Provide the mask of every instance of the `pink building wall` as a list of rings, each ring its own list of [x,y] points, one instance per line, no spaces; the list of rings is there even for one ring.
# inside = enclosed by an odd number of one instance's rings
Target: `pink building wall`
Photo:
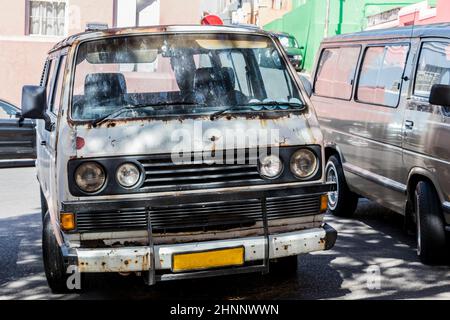
[[[0,98],[8,101],[20,107],[22,85],[30,84],[38,84],[40,79],[47,52],[64,37],[55,37],[27,35],[27,0],[1,0],[2,6],[0,14]],[[114,26],[115,18],[114,0],[68,0],[68,35],[84,31],[85,27],[88,22],[106,23],[110,26]],[[199,24],[201,16],[201,4],[203,0],[160,0],[160,24]]]
[[[430,8],[426,1],[419,3],[415,5],[409,6],[402,9],[399,14],[399,26],[413,25],[419,25],[437,23],[450,22],[450,0],[438,0],[435,8]]]
[[[2,9],[0,12],[0,98],[11,102],[20,107],[21,95],[22,86],[26,84],[38,84],[41,76],[44,63],[47,53],[62,37],[27,35],[27,6],[26,1],[9,0],[7,1],[2,1]],[[83,31],[87,22],[98,22],[107,23],[111,26],[113,23],[113,0],[68,0],[69,15],[68,24],[68,34],[71,34]]]

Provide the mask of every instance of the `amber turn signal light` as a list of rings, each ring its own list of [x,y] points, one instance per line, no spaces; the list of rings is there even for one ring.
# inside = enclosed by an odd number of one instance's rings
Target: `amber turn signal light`
[[[323,213],[327,211],[328,205],[328,194],[325,194],[321,196],[320,201],[320,212]]]
[[[75,215],[72,213],[61,213],[60,216],[60,225],[62,230],[65,231],[70,231],[75,229],[76,228],[75,221]]]

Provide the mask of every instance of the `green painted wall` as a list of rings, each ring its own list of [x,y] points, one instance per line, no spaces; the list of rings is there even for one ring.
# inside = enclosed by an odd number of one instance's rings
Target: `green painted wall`
[[[309,71],[313,68],[316,53],[325,34],[326,0],[293,0],[293,10],[282,17],[264,26],[266,30],[287,32],[294,35],[297,39],[300,45],[305,47],[304,52],[304,68]],[[366,23],[366,17],[395,8],[401,7],[419,2],[424,0],[395,0],[391,1],[381,0],[330,0],[330,19],[327,36],[331,36],[343,33],[349,33],[364,30]],[[435,4],[436,0],[429,0],[430,5]]]

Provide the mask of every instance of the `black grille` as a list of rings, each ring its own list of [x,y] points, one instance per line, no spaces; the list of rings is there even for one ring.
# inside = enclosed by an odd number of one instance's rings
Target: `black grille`
[[[140,159],[139,161],[145,169],[145,181],[141,188],[141,191],[151,192],[158,191],[178,191],[195,189],[200,188],[217,188],[261,184],[268,183],[258,174],[257,155],[250,156],[248,149],[242,155],[236,153],[232,163],[216,164],[209,164],[202,160],[196,160],[197,155],[192,154],[189,162],[185,164],[174,163],[169,155],[164,155],[147,159]]]
[[[208,231],[250,227],[262,221],[262,214],[261,201],[258,199],[220,202],[213,202],[148,208],[154,233],[166,233],[188,231]],[[77,213],[77,227],[80,232],[135,230],[146,230],[148,220],[145,208],[141,209],[125,209],[113,212]],[[280,198],[267,198],[267,216],[269,221],[292,218],[308,215],[318,214],[320,209],[320,196],[296,196]]]

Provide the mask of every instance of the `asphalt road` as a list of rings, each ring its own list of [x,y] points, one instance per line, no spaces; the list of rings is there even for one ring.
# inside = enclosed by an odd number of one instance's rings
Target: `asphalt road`
[[[88,286],[82,294],[60,295],[52,295],[47,287],[41,257],[41,224],[39,210],[39,196],[34,167],[24,169],[0,169],[0,299],[107,299],[111,298],[152,299],[200,299],[205,298],[238,300],[249,299],[450,299],[450,266],[431,267],[422,265],[418,260],[414,248],[414,238],[403,231],[400,217],[366,200],[361,200],[354,219],[339,220],[328,216],[326,220],[340,232],[336,247],[330,251],[309,254],[299,257],[299,267],[295,275],[282,275],[278,274],[233,276],[219,278],[160,283],[154,287],[146,287],[141,279],[134,276],[104,275],[89,277]]]

